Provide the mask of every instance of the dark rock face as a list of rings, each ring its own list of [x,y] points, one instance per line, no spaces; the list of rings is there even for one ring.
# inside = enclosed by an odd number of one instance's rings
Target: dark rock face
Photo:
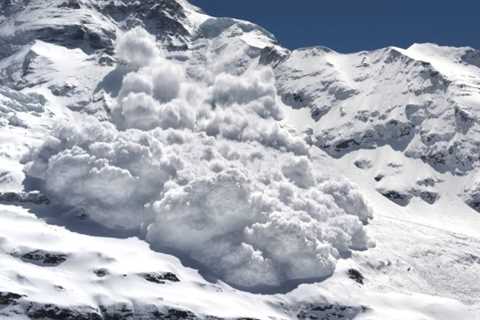
[[[474,183],[474,185],[470,187],[465,189],[463,194],[460,195],[464,200],[465,203],[473,209],[478,212],[480,212],[480,190],[478,184],[479,183]]]
[[[480,51],[475,49],[470,49],[461,57],[462,61],[468,64],[474,65],[475,66],[480,67]]]
[[[434,204],[439,198],[440,197],[438,193],[434,192],[426,191],[421,191],[419,194],[420,198],[426,202],[430,204]]]
[[[109,275],[109,271],[108,270],[104,268],[99,268],[101,269],[97,269],[93,271],[96,276],[102,278],[108,275]]]
[[[173,309],[169,309],[166,313],[159,313],[157,314],[159,319],[167,319],[171,320],[182,319],[198,319],[198,317],[193,313],[189,311]]]
[[[95,309],[87,307],[71,308],[60,307],[52,304],[45,304],[45,305],[34,303],[30,303],[26,308],[25,314],[31,319],[37,319],[42,320],[46,319],[51,320],[101,320],[104,318]]]
[[[269,65],[273,67],[275,67],[284,60],[288,57],[288,53],[280,51],[278,48],[274,47],[265,47],[265,48],[261,50],[259,61],[260,65]]]
[[[36,192],[0,192],[0,202],[9,203],[28,203],[40,205],[48,205],[50,202],[48,198],[44,195],[42,193]]]
[[[14,305],[18,303],[18,300],[25,296],[22,295],[10,292],[0,292],[0,305]]]
[[[354,164],[357,168],[362,169],[370,169],[372,166],[372,162],[370,160],[366,159],[359,159],[355,161],[354,160]]]
[[[0,14],[7,16],[9,16],[23,9],[25,6],[29,1],[30,0],[5,0],[0,6]]]
[[[437,182],[434,178],[429,177],[417,181],[417,185],[421,186],[430,187],[434,187]]]
[[[347,272],[348,277],[353,280],[360,284],[364,284],[364,277],[358,270],[354,269],[349,269]]]
[[[0,57],[5,57],[14,53],[16,49],[35,40],[40,40],[61,45],[68,48],[80,48],[86,52],[102,51],[113,55],[116,36],[115,28],[128,29],[140,25],[166,44],[170,43],[170,47],[187,49],[187,38],[191,36],[185,26],[187,19],[182,6],[175,0],[118,1],[110,0],[89,1],[67,0],[58,0],[50,5],[55,5],[57,12],[52,13],[52,23],[43,25],[39,24],[24,30],[19,27],[14,35],[0,35]],[[10,0],[0,4],[0,13],[6,16],[11,16],[23,10],[35,11],[45,9],[43,0]],[[78,17],[67,21],[60,18],[72,16],[72,11],[79,11]],[[98,20],[104,22],[99,25]]]
[[[154,272],[150,273],[145,273],[140,275],[146,280],[153,283],[162,284],[166,283],[166,281],[173,282],[178,282],[181,280],[173,273],[169,272],[161,273],[157,273]]]
[[[160,319],[171,320],[223,320],[220,318],[208,315],[200,315],[188,310],[177,309],[160,305],[152,305],[130,304],[122,303],[110,305],[101,305],[97,307],[85,306],[76,306],[66,307],[53,304],[43,304],[27,301],[16,302],[17,296],[22,297],[14,294],[13,300],[3,303],[3,293],[0,293],[0,306],[16,306],[14,311],[2,312],[0,308],[0,319],[4,316],[8,318],[12,316],[13,318],[19,315],[26,315],[29,319],[48,320],[156,320]],[[257,320],[243,318],[238,320]]]
[[[42,266],[46,266],[50,267],[57,266],[61,264],[67,260],[68,255],[60,253],[49,252],[42,250],[36,250],[25,254],[21,256],[21,259],[26,262]]]
[[[316,121],[318,121],[325,115],[330,111],[330,107],[326,106],[313,106],[311,109],[311,117]]]
[[[121,2],[110,0],[103,0],[94,4],[101,12],[113,18],[116,22],[124,24],[125,22],[127,28],[131,28],[141,24],[148,32],[153,34],[160,40],[167,43],[170,43],[170,47],[177,49],[187,49],[186,39],[191,36],[183,23],[187,18],[182,6],[176,0],[155,0],[133,1],[130,0]]]
[[[313,102],[311,98],[306,97],[304,93],[300,91],[296,92],[288,92],[284,93],[281,97],[283,102],[288,105],[296,109],[304,108],[306,107],[310,107]],[[328,112],[329,109],[324,112],[322,110],[320,117],[323,115]],[[313,113],[312,116],[316,121],[318,117],[314,117]]]
[[[15,47],[25,45],[35,40],[40,40],[61,45],[70,48],[80,48],[88,52],[102,49],[113,54],[113,46],[116,36],[113,31],[100,28],[94,29],[78,24],[71,24],[73,25],[54,26],[45,26],[32,30],[28,30],[20,34],[3,38],[0,37],[0,43],[5,42],[6,44],[5,49],[7,53],[5,57],[15,52]],[[0,58],[4,55],[0,54]]]
[[[390,200],[395,203],[401,206],[407,206],[411,200],[412,196],[411,194],[399,191],[391,190],[387,190],[381,189],[379,190],[378,190],[382,195]]]
[[[321,148],[334,157],[340,157],[350,152],[361,149],[372,149],[384,145],[392,145],[396,148],[403,149],[413,137],[414,131],[414,126],[409,122],[398,121],[393,119],[387,121],[380,119],[380,115],[376,114],[372,115],[358,114],[358,121],[364,121],[359,118],[367,117],[371,118],[379,123],[372,125],[370,129],[366,130],[353,131],[344,137],[338,134],[338,129],[334,128],[323,130],[315,134],[316,141],[315,145]],[[352,122],[352,127],[354,127]]]
[[[480,212],[480,201],[468,201],[465,203],[473,209],[479,212]]]
[[[80,25],[69,25],[59,28],[47,27],[37,30],[32,35],[34,39],[42,40],[46,42],[57,43],[64,46],[74,48],[80,48],[97,50],[100,49],[106,49],[113,52],[113,45],[116,35],[111,31],[100,28],[98,29],[93,29]]]
[[[359,314],[364,313],[369,309],[364,306],[350,306],[335,304],[327,304],[315,305],[308,305],[302,308],[303,310],[298,313],[297,317],[301,320],[339,320],[337,319],[351,320],[355,319]]]
[[[66,83],[61,86],[57,85],[51,85],[49,88],[53,95],[61,97],[70,97],[76,93],[75,88],[76,90],[75,86],[67,83]]]
[[[461,108],[457,106],[455,106],[454,111],[455,115],[456,125],[458,131],[464,134],[466,134],[475,123],[476,121],[475,117],[468,111]]]
[[[124,304],[115,304],[117,305],[105,306],[100,306],[99,308],[101,312],[102,316],[102,319],[107,320],[112,320],[131,319],[135,319],[134,317],[135,313],[131,306]],[[156,308],[153,312],[153,313],[157,312]],[[144,318],[147,319],[149,318]]]
[[[419,189],[415,188],[404,191],[393,190],[381,188],[377,190],[384,196],[393,202],[401,206],[405,206],[409,204],[412,198],[418,197],[424,201],[429,204],[434,204],[440,197],[439,193],[433,190],[429,189]]]
[[[82,8],[81,7],[80,4],[78,0],[63,0],[65,1],[61,3],[57,6],[60,8],[78,9]]]
[[[347,140],[341,141],[336,144],[335,147],[335,151],[337,152],[341,152],[346,149],[351,149],[355,147],[357,147],[361,145],[360,143],[353,139],[349,139]]]

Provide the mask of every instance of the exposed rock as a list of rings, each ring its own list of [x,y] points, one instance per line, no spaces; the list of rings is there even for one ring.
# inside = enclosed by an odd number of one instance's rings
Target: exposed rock
[[[319,305],[308,305],[302,308],[302,310],[297,314],[298,319],[303,320],[339,320],[337,319],[351,320],[355,319],[359,314],[366,312],[368,308],[364,306],[351,306],[336,304],[330,304],[327,303]]]
[[[278,47],[274,46],[268,46],[270,47],[266,47],[261,51],[260,55],[259,62],[262,65],[269,65],[274,67],[276,66],[288,57],[288,50],[282,50]]]
[[[101,305],[99,308],[104,320],[113,320],[134,319],[135,312],[131,306],[124,303],[118,303],[120,304],[115,304],[107,306]],[[150,313],[151,318],[152,316],[156,317],[156,312],[159,311],[155,308],[152,315]],[[142,316],[144,316],[148,320],[147,315],[142,312]],[[138,311],[137,314],[138,316]]]
[[[370,160],[366,159],[359,159],[354,162],[354,164],[355,166],[360,169],[370,169],[372,166],[372,162]]]
[[[51,304],[46,304],[30,303],[26,308],[26,314],[30,319],[53,320],[103,320],[102,316],[98,311],[93,308],[89,307],[78,307],[74,308],[62,307]]]
[[[57,96],[68,97],[73,95],[74,93],[75,95],[75,85],[68,83],[66,83],[62,85],[53,85],[49,86],[49,88],[53,95]]]
[[[10,305],[17,304],[18,300],[22,299],[22,298],[26,296],[10,292],[0,292],[0,305]]]
[[[423,179],[417,180],[416,184],[420,186],[429,187],[434,187],[437,182],[434,178],[428,177]]]
[[[461,133],[466,134],[476,121],[474,116],[469,112],[457,106],[455,106],[455,113],[456,125],[458,129]]]
[[[316,121],[318,121],[325,115],[330,111],[330,107],[325,105],[323,106],[315,106],[311,107],[311,117]]]
[[[401,206],[407,206],[410,202],[413,196],[410,194],[405,192],[386,189],[379,189],[378,191],[384,196],[393,202]]]
[[[467,205],[470,206],[470,207],[478,212],[480,212],[480,201],[478,200],[472,199],[468,199],[466,202]]]
[[[119,23],[125,23],[127,28],[132,28],[138,25],[142,25],[145,29],[156,36],[159,40],[163,42],[171,49],[187,49],[187,40],[191,35],[186,27],[188,23],[186,17],[183,7],[176,0],[167,0],[159,1],[155,0],[135,1],[125,1],[120,3],[113,0],[106,0],[104,1],[96,1],[92,4],[103,13],[112,18]]]
[[[36,191],[30,192],[0,192],[0,202],[9,203],[29,203],[39,205],[48,205],[50,202],[48,198],[40,192]]]
[[[361,145],[362,144],[353,139],[349,139],[347,140],[341,141],[336,144],[335,147],[334,146],[336,152],[342,152],[345,150],[347,150],[352,149]]]
[[[473,183],[465,188],[463,194],[458,195],[464,200],[464,202],[470,207],[478,212],[480,212],[480,184],[478,180],[475,180]]]
[[[180,281],[178,277],[173,273],[169,272],[161,273],[152,272],[150,273],[144,273],[140,275],[146,280],[150,282],[161,284],[163,284],[167,282],[165,281],[174,282],[178,282]]]
[[[96,276],[101,278],[106,276],[109,275],[109,271],[108,270],[104,268],[99,268],[101,269],[97,269],[93,271]]]
[[[49,266],[47,267],[57,266],[61,264],[67,260],[68,255],[61,253],[50,252],[39,249],[25,254],[21,256],[21,259],[26,262],[31,263],[42,266]]]
[[[430,204],[434,204],[440,197],[438,193],[437,192],[425,191],[420,191],[419,195],[421,199]]]
[[[377,189],[381,194],[390,200],[401,206],[407,206],[410,202],[412,198],[417,197],[421,198],[421,199],[429,204],[434,204],[441,197],[437,191],[426,188],[414,188],[406,190],[393,190],[385,188],[381,188]]]
[[[364,284],[364,277],[358,270],[354,269],[349,269],[347,272],[349,278],[355,281],[360,284]]]
[[[168,309],[167,313],[159,314],[157,315],[162,319],[175,320],[200,319],[193,312],[189,311],[174,309]]]

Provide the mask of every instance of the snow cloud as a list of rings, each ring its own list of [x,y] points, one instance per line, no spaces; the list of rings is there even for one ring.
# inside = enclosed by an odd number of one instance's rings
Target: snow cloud
[[[117,56],[120,60],[135,68],[146,66],[156,59],[160,54],[155,42],[155,37],[139,27],[137,27],[120,36],[117,42],[116,48]]]
[[[44,180],[44,193],[57,204],[80,210],[92,220],[109,228],[139,231],[156,248],[196,261],[210,273],[237,287],[254,290],[267,287],[279,288],[288,282],[328,277],[333,273],[337,259],[353,250],[367,249],[370,243],[364,227],[372,212],[354,186],[344,179],[327,175],[310,159],[308,147],[300,136],[288,130],[278,121],[282,117],[272,72],[267,69],[248,71],[239,77],[220,73],[212,83],[199,83],[187,78],[181,66],[158,56],[153,37],[140,29],[134,29],[119,39],[117,55],[132,67],[133,71],[124,78],[121,90],[112,109],[111,123],[90,117],[59,127],[45,143],[31,154],[26,174]]]

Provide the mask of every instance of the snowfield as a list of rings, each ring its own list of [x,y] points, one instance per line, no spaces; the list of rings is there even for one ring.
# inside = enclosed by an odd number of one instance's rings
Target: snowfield
[[[478,173],[478,108],[480,104],[480,54],[474,49],[418,44],[406,49],[394,47],[344,55],[320,46],[292,51],[282,48],[271,33],[252,23],[231,18],[213,18],[183,0],[48,0],[13,0],[0,7],[0,319],[356,319],[423,320],[480,319],[480,181]]]

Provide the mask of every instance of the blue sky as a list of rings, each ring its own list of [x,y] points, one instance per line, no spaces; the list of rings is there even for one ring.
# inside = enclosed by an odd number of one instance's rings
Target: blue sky
[[[415,42],[432,42],[445,45],[480,47],[480,1],[474,0],[445,1],[419,0],[338,0],[334,1],[316,0],[243,0],[239,1],[229,0],[191,0],[192,3],[200,7],[210,14],[216,16],[228,16],[249,20],[261,25],[274,33],[282,44],[289,48],[294,48],[317,45],[323,45],[341,52],[351,52],[378,48],[391,45],[406,47]]]

